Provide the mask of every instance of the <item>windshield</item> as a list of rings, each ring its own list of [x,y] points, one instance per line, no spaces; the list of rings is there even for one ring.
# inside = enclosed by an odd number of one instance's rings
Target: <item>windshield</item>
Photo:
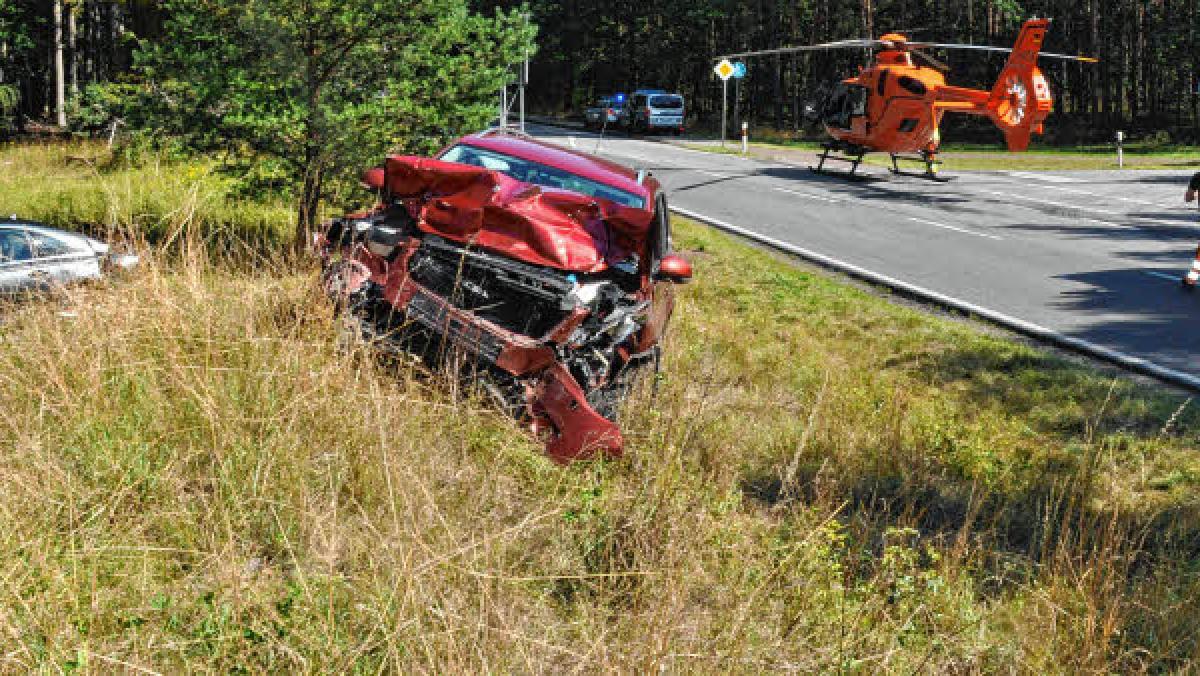
[[[684,104],[682,97],[671,95],[664,95],[660,96],[654,96],[650,98],[649,106],[654,108],[669,109],[682,109]]]
[[[444,161],[477,166],[500,172],[521,181],[547,187],[569,190],[589,196],[608,200],[624,206],[639,208],[645,208],[645,202],[642,197],[559,169],[488,150],[466,145],[455,145],[439,158]]]

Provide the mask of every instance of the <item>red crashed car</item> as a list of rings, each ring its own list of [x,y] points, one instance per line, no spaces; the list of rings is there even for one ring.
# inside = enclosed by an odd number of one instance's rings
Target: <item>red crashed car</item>
[[[658,368],[661,337],[674,307],[673,285],[690,279],[690,263],[671,253],[668,207],[659,182],[649,174],[501,129],[461,138],[434,159],[395,155],[364,175],[364,183],[379,193],[379,204],[370,211],[334,220],[315,242],[324,264],[324,285],[363,336],[384,346],[422,355],[437,366],[452,365],[475,380],[544,439],[549,456],[561,462],[597,455],[620,456],[624,442],[614,419],[638,372]]]

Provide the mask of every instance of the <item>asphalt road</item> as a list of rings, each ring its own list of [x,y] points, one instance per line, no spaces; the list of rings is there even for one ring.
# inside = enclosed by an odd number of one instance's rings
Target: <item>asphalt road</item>
[[[1200,378],[1200,293],[1184,293],[1178,283],[1200,244],[1200,216],[1181,202],[1190,171],[1022,172],[1018,166],[1007,172],[957,172],[949,165],[942,172],[956,178],[943,184],[888,173],[881,168],[867,167],[877,179],[857,183],[815,174],[804,166],[695,151],[664,143],[538,126],[529,128],[535,136],[653,172],[667,188],[673,205],[1100,346]]]

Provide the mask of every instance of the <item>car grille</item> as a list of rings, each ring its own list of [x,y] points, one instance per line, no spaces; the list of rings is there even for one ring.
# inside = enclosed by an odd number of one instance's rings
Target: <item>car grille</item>
[[[429,329],[444,336],[451,343],[467,350],[491,362],[495,362],[499,356],[503,346],[498,338],[491,333],[482,330],[452,315],[445,305],[429,294],[422,291],[414,295],[407,307],[408,317]]]
[[[413,280],[431,292],[440,296],[457,308],[468,311],[514,333],[540,338],[564,319],[568,311],[563,309],[563,299],[573,286],[564,273],[518,262],[487,252],[469,249],[428,234],[409,262],[409,272]],[[446,331],[444,312],[434,312],[428,305],[429,299],[416,301],[420,307],[414,310],[418,321],[438,331]],[[452,332],[462,327],[449,327]]]

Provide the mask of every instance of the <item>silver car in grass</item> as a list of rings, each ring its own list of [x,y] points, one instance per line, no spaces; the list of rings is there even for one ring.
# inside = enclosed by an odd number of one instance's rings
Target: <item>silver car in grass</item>
[[[132,268],[138,264],[137,255],[113,252],[107,243],[85,236],[31,221],[23,221],[14,216],[7,219],[0,219],[0,294],[11,294],[50,289],[89,279],[97,279],[114,270]]]

